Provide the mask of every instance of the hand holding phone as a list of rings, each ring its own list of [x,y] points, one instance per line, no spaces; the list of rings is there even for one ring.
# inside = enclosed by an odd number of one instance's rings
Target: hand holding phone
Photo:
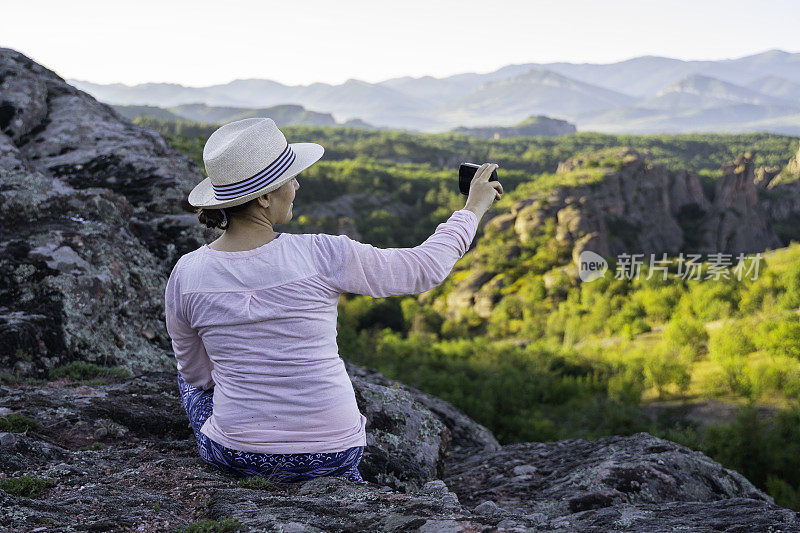
[[[461,193],[465,195],[469,195],[471,182],[477,171],[481,167],[478,165],[470,163],[461,163],[459,169],[459,188]],[[498,178],[496,170],[492,170],[489,181],[498,181]],[[495,169],[499,166],[495,165]]]
[[[499,166],[496,164],[485,163],[474,170],[470,169],[466,171],[474,174],[469,183],[468,196],[465,208],[474,212],[479,220],[495,200],[501,198],[503,193],[503,189],[497,178],[496,170]]]

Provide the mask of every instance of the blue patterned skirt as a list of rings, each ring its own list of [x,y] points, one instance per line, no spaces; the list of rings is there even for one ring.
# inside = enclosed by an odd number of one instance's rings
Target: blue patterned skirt
[[[203,461],[238,478],[254,476],[261,476],[277,482],[290,483],[326,476],[338,476],[357,483],[366,483],[362,478],[357,468],[363,454],[363,446],[356,446],[339,452],[325,453],[271,454],[249,452],[232,449],[218,444],[199,430],[212,413],[213,407],[213,389],[206,390],[187,384],[178,371],[177,379],[182,402],[194,432],[199,453]]]

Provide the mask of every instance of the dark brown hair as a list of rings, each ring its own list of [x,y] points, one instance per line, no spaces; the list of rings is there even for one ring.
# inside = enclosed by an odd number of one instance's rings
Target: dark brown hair
[[[188,203],[188,200],[184,199],[182,203],[184,210],[197,214],[199,222],[209,228],[218,228],[224,230],[228,229],[231,216],[244,211],[254,202],[256,202],[258,197],[249,201],[235,206],[222,208],[226,211],[224,217],[221,209],[207,208],[197,208]],[[226,216],[228,218],[223,225],[223,221]]]

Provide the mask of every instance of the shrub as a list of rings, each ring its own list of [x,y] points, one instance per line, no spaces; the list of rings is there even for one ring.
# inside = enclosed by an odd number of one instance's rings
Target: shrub
[[[56,483],[51,479],[24,475],[19,477],[0,480],[0,489],[10,494],[17,496],[22,496],[30,498],[34,498],[42,492]]]
[[[780,320],[771,321],[767,321],[760,323],[754,336],[754,342],[758,348],[766,351],[771,355],[780,355],[800,359],[800,322],[796,316],[792,315]]]
[[[189,524],[186,528],[179,529],[177,533],[225,533],[243,530],[244,526],[240,523],[238,519],[231,516],[227,516],[217,520],[205,519]]]
[[[716,359],[723,359],[729,357],[746,355],[754,351],[755,347],[748,336],[743,330],[740,324],[730,322],[711,333],[709,344],[709,352],[712,357]]]
[[[800,261],[795,261],[788,267],[783,276],[783,282],[786,290],[784,303],[787,308],[795,308],[800,306]]]
[[[767,476],[766,485],[766,490],[774,499],[776,504],[783,507],[795,510],[800,509],[800,487],[795,488],[784,480],[775,475],[771,474]]]
[[[1,417],[0,418],[0,431],[20,433],[27,431],[29,429],[35,429],[38,427],[38,423],[33,419],[25,415],[15,413]]]
[[[672,384],[676,385],[682,393],[687,390],[691,380],[690,368],[690,364],[680,360],[674,352],[661,343],[644,361],[644,373],[647,384],[656,388],[658,393],[659,398],[663,398],[665,394],[667,387]]]
[[[664,343],[672,350],[679,353],[691,353],[696,357],[701,354],[707,353],[709,336],[705,329],[703,322],[693,317],[689,316],[675,315],[667,324],[664,329],[662,337]]]
[[[638,361],[630,361],[625,363],[622,367],[609,378],[607,391],[610,398],[621,403],[638,404],[641,400],[642,395],[645,389],[645,375],[642,363]]]

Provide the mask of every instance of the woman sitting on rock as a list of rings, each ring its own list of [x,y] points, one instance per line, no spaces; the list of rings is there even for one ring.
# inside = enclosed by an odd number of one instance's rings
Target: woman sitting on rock
[[[381,297],[422,293],[441,283],[472,243],[480,219],[503,188],[496,182],[487,182],[495,165],[484,164],[475,175],[465,207],[453,213],[427,240],[417,247],[380,249],[342,235],[279,233],[273,227],[291,220],[293,200],[299,187],[296,175],[320,159],[324,148],[314,143],[289,143],[272,119],[254,118],[231,122],[213,132],[202,151],[208,177],[192,190],[188,199],[204,225],[225,230],[220,238],[180,257],[172,271],[165,289],[166,323],[177,362],[179,390],[203,460],[235,476],[263,476],[279,482],[295,482],[321,476],[342,476],[353,482],[363,482],[357,467],[366,445],[365,418],[357,407],[354,391],[336,344],[337,302],[343,292]]]

